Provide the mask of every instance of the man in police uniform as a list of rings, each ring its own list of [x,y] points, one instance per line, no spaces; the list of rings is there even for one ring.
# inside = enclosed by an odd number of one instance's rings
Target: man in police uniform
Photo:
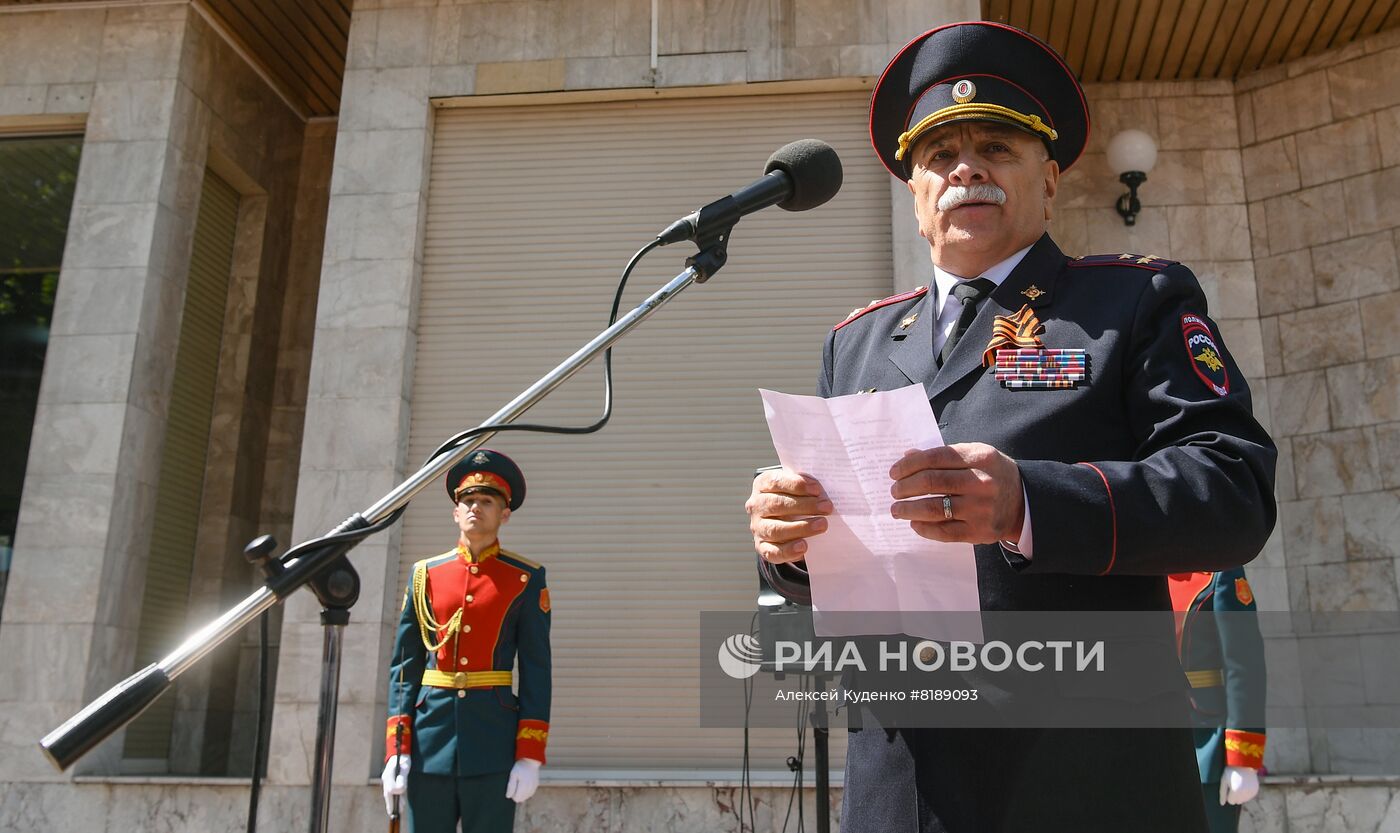
[[[839,323],[826,339],[818,391],[825,397],[923,384],[947,446],[909,452],[891,469],[892,514],[929,539],[973,543],[983,610],[1171,610],[1166,575],[1185,570],[1219,570],[1245,563],[1260,551],[1275,521],[1273,443],[1252,417],[1248,388],[1209,317],[1200,284],[1185,266],[1151,254],[1127,253],[1070,258],[1046,234],[1060,173],[1074,163],[1087,142],[1088,112],[1080,86],[1054,50],[1021,30],[987,21],[942,26],[916,38],[893,58],[873,93],[869,127],[875,150],[891,174],[909,183],[921,234],[929,242],[934,285],[873,303]],[[842,825],[844,831],[987,833],[998,831],[1204,831],[1189,729],[994,729],[882,728],[865,708],[849,740]],[[758,476],[747,506],[756,547],[775,585],[804,581],[805,538],[824,532],[832,507],[819,482],[795,472],[778,470]]]
[[[1174,609],[1178,616],[1178,641],[1181,663],[1191,687],[1196,752],[1205,809],[1211,833],[1236,833],[1242,805],[1257,796],[1266,739],[1264,721],[1267,676],[1262,635],[1258,627],[1256,601],[1242,567],[1214,572],[1194,572],[1171,575],[1169,585]]]
[[[463,833],[509,833],[516,805],[534,794],[545,757],[551,694],[550,605],[544,567],[499,547],[498,530],[523,503],[526,483],[517,465],[502,453],[480,449],[452,468],[445,483],[460,534],[456,549],[416,563],[405,595],[390,668],[385,770],[382,777],[386,807],[392,814],[394,796],[407,794],[410,828],[415,833],[452,833],[461,819]],[[512,671],[518,656],[520,673],[518,698],[512,691]]]

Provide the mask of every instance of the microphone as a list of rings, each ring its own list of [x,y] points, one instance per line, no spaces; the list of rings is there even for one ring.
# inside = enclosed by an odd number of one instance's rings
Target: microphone
[[[842,183],[842,169],[839,157],[830,145],[817,139],[804,139],[789,143],[776,151],[767,160],[764,176],[729,195],[675,221],[657,236],[663,246],[683,240],[695,240],[726,231],[743,216],[775,204],[788,211],[804,211],[825,203],[837,193]]]

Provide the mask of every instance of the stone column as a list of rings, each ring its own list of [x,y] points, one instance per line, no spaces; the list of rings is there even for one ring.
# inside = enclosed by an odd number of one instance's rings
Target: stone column
[[[202,167],[200,143],[188,140],[199,129],[190,97],[178,80],[189,11],[185,6],[116,7],[107,11],[34,430],[16,539],[16,552],[0,637],[0,781],[58,779],[35,745],[39,737],[131,672],[173,364],[170,360],[178,335],[193,218],[180,210],[193,171]],[[121,753],[121,732],[79,763],[77,772],[113,772]],[[64,29],[73,20],[57,15],[51,24]]]
[[[357,11],[353,20],[331,185],[292,537],[296,543],[319,535],[375,501],[399,482],[410,462],[406,457],[427,175],[427,154],[432,131],[428,90],[432,8],[394,9],[392,25],[380,26],[381,13]],[[334,762],[335,787],[363,795],[366,777],[382,758],[384,681],[394,618],[398,611],[398,530],[371,537],[351,553],[363,586],[345,634]],[[299,593],[285,604],[268,780],[279,786],[296,787],[312,782],[322,639],[318,603],[310,593]],[[296,789],[282,794],[295,812],[305,812]],[[337,802],[335,827],[358,810]]]

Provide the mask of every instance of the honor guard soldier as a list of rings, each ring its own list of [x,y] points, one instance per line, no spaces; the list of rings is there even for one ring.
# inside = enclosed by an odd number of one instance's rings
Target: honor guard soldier
[[[826,338],[817,393],[829,397],[922,384],[947,445],[908,452],[890,468],[890,514],[930,540],[973,543],[981,607],[990,611],[1171,611],[1167,575],[1192,570],[1225,570],[1256,557],[1275,524],[1274,444],[1252,415],[1249,389],[1209,315],[1201,286],[1187,266],[1146,252],[1069,257],[1048,234],[1060,176],[1086,148],[1090,113],[1075,75],[1051,47],[1020,29],[986,20],[942,25],[915,38],[894,56],[873,90],[869,130],[875,153],[890,173],[907,184],[931,261],[929,286],[872,303],[836,325]],[[1205,829],[1189,730],[1052,726],[980,730],[881,724],[878,707],[861,705],[848,744],[842,830],[854,832],[1131,831],[1138,833],[1196,833]],[[821,482],[782,468],[758,475],[747,505],[754,542],[775,587],[804,582],[807,539],[825,532],[833,507]],[[1163,662],[1173,664],[1170,625],[1163,616]],[[1016,709],[1009,696],[994,707]]]
[[[398,798],[406,792],[410,829],[416,833],[451,833],[461,820],[463,833],[506,833],[512,829],[515,806],[535,793],[545,756],[551,695],[550,602],[543,566],[499,547],[498,530],[523,503],[526,485],[520,469],[505,454],[478,449],[451,469],[445,482],[460,535],[456,549],[415,563],[403,602],[389,676],[386,764],[382,778],[387,811],[396,819]],[[513,667],[519,661],[518,695],[512,691]]]
[[[1196,753],[1206,811],[1211,833],[1236,833],[1242,805],[1257,796],[1266,738],[1264,724],[1267,672],[1254,595],[1242,567],[1214,572],[1194,572],[1173,575],[1169,584],[1178,626],[1178,642],[1182,665],[1191,688]]]

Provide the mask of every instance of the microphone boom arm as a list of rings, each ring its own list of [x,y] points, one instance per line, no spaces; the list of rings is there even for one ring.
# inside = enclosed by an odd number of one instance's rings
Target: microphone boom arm
[[[39,741],[40,748],[57,769],[63,771],[107,737],[139,715],[189,667],[297,589],[324,576],[360,539],[350,538],[324,542],[284,564],[274,563],[264,586],[194,633],[170,654],[121,681]],[[714,266],[712,244],[690,259],[687,268],[488,418],[480,427],[511,423],[692,283],[703,282],[722,266],[727,229],[717,240],[719,263]],[[445,475],[448,470],[495,434],[483,431],[453,450],[434,458],[367,509],[349,518],[330,533],[330,537],[376,525],[407,505],[418,492]]]

